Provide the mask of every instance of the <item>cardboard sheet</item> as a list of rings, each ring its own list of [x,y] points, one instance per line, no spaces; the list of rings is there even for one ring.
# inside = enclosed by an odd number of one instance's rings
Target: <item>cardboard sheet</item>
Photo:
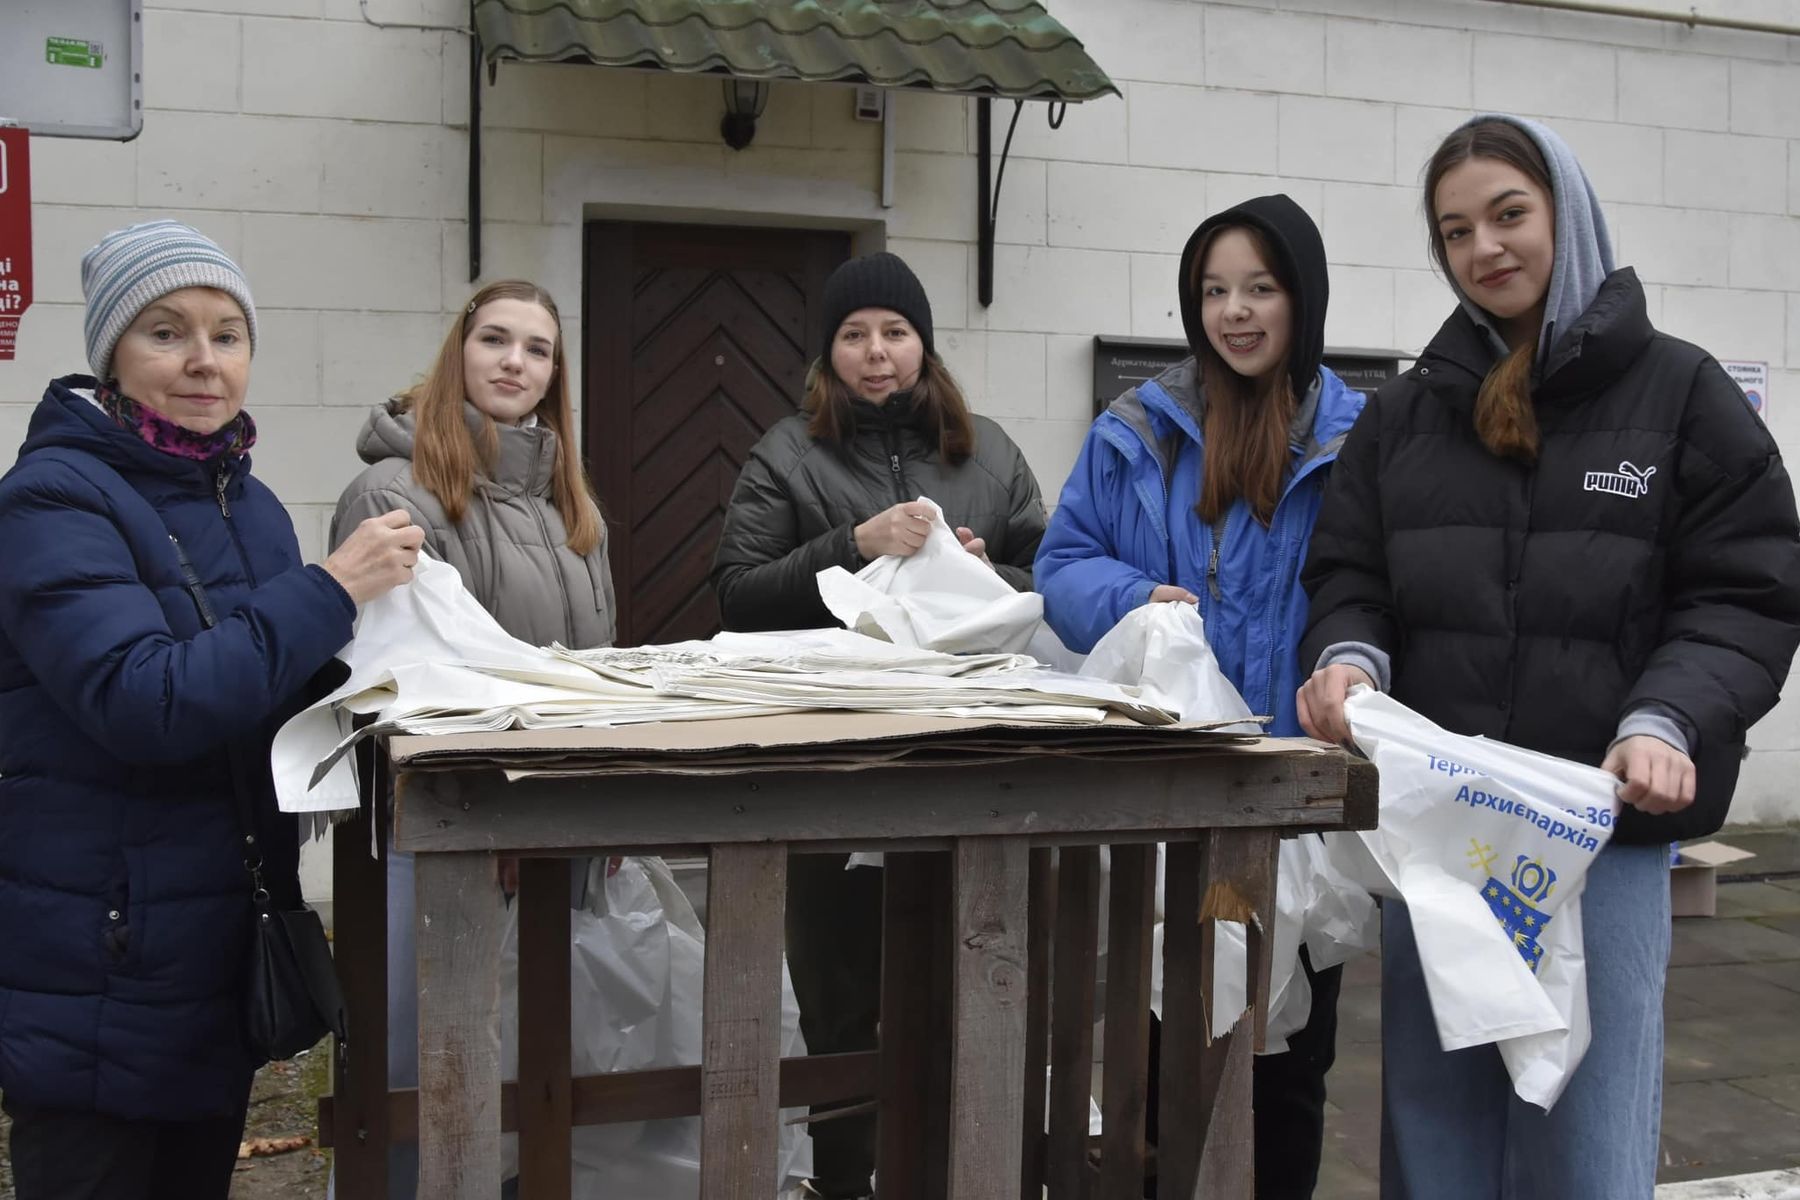
[[[903,761],[926,765],[1052,755],[1099,757],[1118,754],[1157,756],[1192,748],[1197,740],[1239,751],[1290,751],[1307,743],[1218,732],[1212,725],[1145,726],[1115,714],[1099,724],[1070,729],[1033,723],[840,711],[829,711],[706,721],[432,736],[394,736],[389,751],[396,766],[422,768],[487,764],[517,767],[530,774],[677,773],[812,769],[851,770]]]

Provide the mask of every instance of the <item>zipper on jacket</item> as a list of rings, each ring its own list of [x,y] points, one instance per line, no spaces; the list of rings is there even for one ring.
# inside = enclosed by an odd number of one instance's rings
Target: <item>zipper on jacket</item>
[[[238,556],[247,582],[253,588],[258,586],[258,582],[235,526],[226,493],[230,475],[228,466],[222,459],[215,477],[215,496],[230,537]]]
[[[1206,582],[1208,590],[1214,601],[1222,600],[1222,590],[1217,576],[1221,553],[1221,546],[1229,521],[1229,509],[1211,528],[1211,541],[1206,572]]]
[[[908,500],[899,443],[890,430],[883,430],[883,444],[887,452],[897,503],[903,503]]]

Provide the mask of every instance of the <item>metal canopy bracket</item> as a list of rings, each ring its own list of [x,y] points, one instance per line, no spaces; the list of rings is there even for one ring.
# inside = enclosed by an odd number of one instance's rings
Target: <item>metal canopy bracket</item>
[[[474,21],[474,4],[472,0],[470,27],[468,196],[468,236],[469,282],[474,283],[481,271],[481,75],[483,58],[481,37]],[[495,68],[490,64],[490,78]]]
[[[991,305],[993,297],[993,262],[999,195],[1014,133],[1024,106],[1024,100],[1014,100],[1015,107],[1003,144],[997,174],[991,170],[992,146],[992,103],[989,97],[980,97],[978,102],[977,144],[978,173],[978,301],[985,308]],[[1066,115],[1067,101],[1050,101],[1047,114],[1050,129],[1059,129]]]

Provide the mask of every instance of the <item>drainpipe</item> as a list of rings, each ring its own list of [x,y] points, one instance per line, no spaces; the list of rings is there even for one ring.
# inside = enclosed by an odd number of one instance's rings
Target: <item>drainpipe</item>
[[[1745,20],[1727,17],[1703,15],[1692,9],[1686,14],[1631,5],[1597,3],[1586,0],[1489,0],[1493,2],[1536,8],[1659,21],[1683,25],[1689,28],[1713,28],[1791,36],[1800,36],[1800,25]]]

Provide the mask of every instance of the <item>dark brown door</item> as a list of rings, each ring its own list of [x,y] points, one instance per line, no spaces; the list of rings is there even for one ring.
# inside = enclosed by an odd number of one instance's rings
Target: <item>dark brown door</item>
[[[618,605],[618,644],[635,645],[708,637],[719,629],[718,607],[708,577],[729,496],[748,452],[765,430],[798,407],[807,366],[815,354],[824,279],[850,252],[848,233],[595,221],[586,230],[584,437],[587,465],[607,512]]]

